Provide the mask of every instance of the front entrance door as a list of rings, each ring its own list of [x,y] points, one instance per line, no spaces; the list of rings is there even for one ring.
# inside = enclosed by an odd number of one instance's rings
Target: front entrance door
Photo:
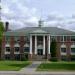
[[[39,56],[43,55],[43,49],[38,49],[37,53],[38,51],[38,55],[41,55]]]
[[[45,59],[43,57],[43,49],[38,49],[37,52],[37,60],[41,61],[41,60]]]

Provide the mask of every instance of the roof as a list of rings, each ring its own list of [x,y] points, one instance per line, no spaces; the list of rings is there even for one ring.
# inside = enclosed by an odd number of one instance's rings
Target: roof
[[[49,35],[75,35],[75,32],[63,29],[55,27],[26,27],[21,29],[10,31],[8,31],[3,34],[6,36],[24,36],[28,35],[32,33],[36,34],[38,33],[41,34],[39,33],[43,34],[46,33],[44,34],[49,33],[51,34]]]

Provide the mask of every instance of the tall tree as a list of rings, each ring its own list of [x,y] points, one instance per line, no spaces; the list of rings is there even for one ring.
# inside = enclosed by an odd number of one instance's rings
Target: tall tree
[[[0,58],[1,56],[1,52],[2,40],[4,29],[3,22],[0,22]]]
[[[51,49],[50,47],[51,54],[51,58],[54,58],[52,59],[56,58],[56,53],[57,47],[56,40],[54,39],[52,39],[51,46],[50,45]]]
[[[0,22],[0,44],[2,40],[2,37],[4,30],[3,22]]]

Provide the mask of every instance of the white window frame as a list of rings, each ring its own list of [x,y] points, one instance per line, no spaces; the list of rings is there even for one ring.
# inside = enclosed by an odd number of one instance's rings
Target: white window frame
[[[60,51],[61,55],[67,55],[67,51],[66,52],[62,52],[61,49],[62,48],[66,48],[66,51],[67,49],[65,44],[62,44],[60,47]]]
[[[71,48],[75,48],[75,44],[74,44],[72,45],[71,46],[70,51],[71,55],[75,55],[75,52],[74,54],[71,50]]]

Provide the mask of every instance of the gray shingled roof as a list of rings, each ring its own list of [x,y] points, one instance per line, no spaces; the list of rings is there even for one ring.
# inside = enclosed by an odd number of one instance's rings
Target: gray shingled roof
[[[75,32],[67,30],[61,29],[62,28],[52,27],[40,27],[42,28],[38,27],[27,27],[20,29],[6,32],[4,34],[7,36],[25,36],[30,34],[31,33],[37,33],[35,34],[40,33],[50,33],[52,35],[75,35]]]

